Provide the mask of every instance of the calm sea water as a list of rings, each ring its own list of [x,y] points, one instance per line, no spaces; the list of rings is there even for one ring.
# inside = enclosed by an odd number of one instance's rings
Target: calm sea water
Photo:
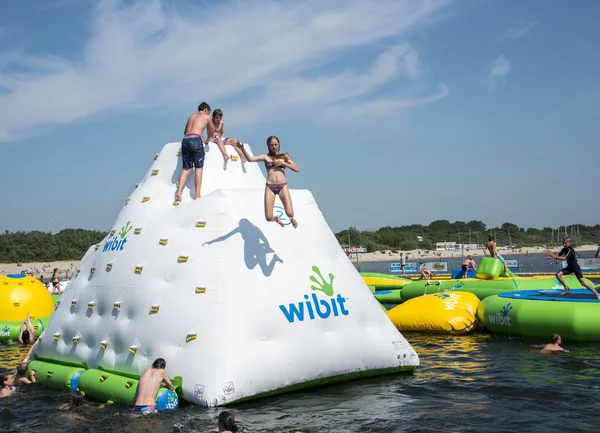
[[[537,272],[544,273],[556,272],[562,268],[561,262],[557,263],[556,260],[547,260],[545,254],[525,254],[511,255],[502,253],[506,259],[518,259],[520,264],[520,273],[527,273]],[[360,272],[372,272],[389,273],[389,266],[390,262],[361,262],[354,264],[357,269],[360,268]],[[448,262],[448,268],[450,272],[454,269],[461,267],[463,260],[461,257],[442,259]],[[578,257],[587,258],[594,258],[594,252],[580,252]],[[475,261],[479,264],[482,256],[476,256]],[[429,262],[434,261],[434,259],[419,259],[425,262]],[[393,260],[399,261],[399,257],[396,255]],[[382,257],[386,257],[382,253]]]
[[[572,352],[550,355],[531,352],[544,342],[535,340],[512,339],[479,332],[470,335],[458,336],[406,333],[406,337],[420,355],[421,365],[413,374],[387,376],[351,382],[273,397],[229,408],[241,423],[245,432],[455,432],[599,432],[600,351],[597,344],[565,345]],[[222,408],[209,409],[188,405],[174,412],[144,417],[131,416],[121,405],[102,408],[93,403],[77,411],[61,412],[56,410],[58,405],[69,401],[69,394],[36,386],[21,388],[14,396],[0,400],[0,431],[47,432],[206,432],[215,430],[217,417]],[[0,350],[0,373],[12,369],[25,354],[26,349],[17,345],[1,345]]]

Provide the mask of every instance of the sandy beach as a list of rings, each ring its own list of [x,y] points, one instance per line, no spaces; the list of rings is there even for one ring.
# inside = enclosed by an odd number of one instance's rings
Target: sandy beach
[[[22,263],[20,267],[17,263],[7,264],[0,264],[0,275],[15,274],[19,274],[24,270],[32,272],[34,276],[38,278],[42,275],[45,279],[51,277],[54,268],[58,268],[61,272],[61,277],[69,279],[73,269],[74,269],[80,261],[75,260],[71,261],[40,262],[26,263]]]
[[[461,252],[451,251],[411,250],[407,251],[396,251],[387,250],[383,252],[362,253],[358,255],[360,262],[395,262],[399,261],[399,253],[408,254],[408,261],[429,260],[444,260],[450,258],[461,257]],[[16,263],[8,264],[0,264],[0,274],[4,275],[15,273],[21,273],[23,270],[32,271],[36,277],[43,275],[45,279],[50,277],[54,268],[60,268],[62,278],[68,278],[79,262],[75,261],[66,261],[23,263],[19,267]],[[504,256],[508,256],[519,254],[538,254],[545,253],[546,249],[543,247],[527,247],[514,250],[501,250],[500,253]],[[597,250],[598,245],[585,245],[575,248],[579,252],[592,252]],[[484,255],[482,250],[465,252],[465,256],[471,254],[475,257],[480,257]],[[356,262],[356,254],[351,254],[351,261]],[[553,251],[558,252],[560,248],[557,248]]]
[[[384,261],[391,262],[398,262],[400,253],[408,254],[408,261],[429,260],[427,261],[436,260],[442,261],[449,258],[462,257],[461,251],[443,251],[421,250],[416,249],[407,251],[389,250],[367,253],[358,254],[360,262],[380,262]],[[547,252],[544,247],[526,247],[513,250],[500,250],[499,253],[506,257],[519,254],[539,254]],[[583,245],[574,249],[578,252],[588,252],[597,250],[598,245]],[[479,250],[465,251],[464,254],[465,257],[470,254],[476,257],[483,257],[483,251]],[[351,254],[351,261],[357,262],[357,254]],[[561,249],[557,247],[553,251],[557,253]]]

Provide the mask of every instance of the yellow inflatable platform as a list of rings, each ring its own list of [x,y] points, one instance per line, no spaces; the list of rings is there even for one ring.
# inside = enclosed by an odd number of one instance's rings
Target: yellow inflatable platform
[[[54,308],[54,302],[52,297],[42,283],[35,278],[21,274],[9,274],[8,276],[0,275],[0,341],[16,341],[19,334],[21,322],[24,321],[29,313],[33,325],[35,330],[36,338],[42,332],[52,313]]]
[[[388,311],[387,315],[399,331],[428,331],[450,333],[468,333],[477,327],[476,313],[480,302],[477,296],[471,293],[456,291],[431,294],[411,299]]]

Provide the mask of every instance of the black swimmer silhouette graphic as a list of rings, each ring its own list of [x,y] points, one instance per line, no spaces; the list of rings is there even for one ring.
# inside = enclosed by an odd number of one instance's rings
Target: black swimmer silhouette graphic
[[[210,245],[217,242],[223,242],[235,234],[239,233],[244,241],[244,257],[245,263],[248,269],[254,269],[258,264],[264,276],[270,276],[277,262],[278,263],[283,263],[283,260],[275,253],[268,264],[267,261],[267,254],[275,252],[270,246],[268,240],[262,231],[258,227],[253,224],[246,218],[242,218],[239,222],[239,226],[227,234],[205,243],[202,245]]]

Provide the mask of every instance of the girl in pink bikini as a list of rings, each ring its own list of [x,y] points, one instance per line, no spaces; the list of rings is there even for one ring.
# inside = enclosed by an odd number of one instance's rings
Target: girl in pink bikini
[[[299,172],[299,168],[287,153],[279,153],[280,149],[280,140],[275,136],[270,136],[267,140],[267,145],[270,153],[257,156],[250,156],[242,144],[238,144],[238,148],[242,151],[249,162],[264,162],[267,172],[267,181],[265,189],[265,216],[267,221],[273,221],[279,223],[283,228],[284,224],[278,215],[274,216],[273,209],[275,201],[275,196],[278,194],[284,207],[285,212],[295,229],[298,225],[295,218],[289,189],[286,182],[285,169],[288,168],[295,172]]]

